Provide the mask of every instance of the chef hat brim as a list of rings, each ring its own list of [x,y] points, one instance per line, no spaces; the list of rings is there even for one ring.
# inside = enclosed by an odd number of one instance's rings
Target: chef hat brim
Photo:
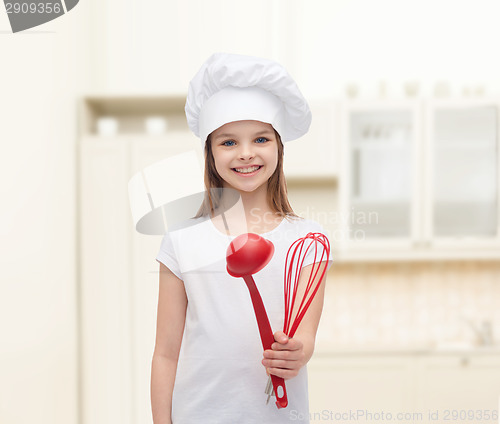
[[[308,105],[295,82],[284,68],[276,62],[258,57],[221,53],[215,53],[202,66],[189,85],[185,109],[188,125],[195,135],[199,137],[204,145],[206,138],[212,131],[229,122],[244,120],[256,120],[269,123],[275,128],[284,142],[299,138],[307,132],[311,123],[311,113]]]

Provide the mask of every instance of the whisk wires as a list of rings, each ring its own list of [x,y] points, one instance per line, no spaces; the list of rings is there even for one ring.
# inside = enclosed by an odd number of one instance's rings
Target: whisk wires
[[[285,261],[284,286],[285,314],[283,332],[292,338],[297,329],[319,288],[327,269],[327,266],[321,266],[323,262],[328,261],[330,250],[330,245],[328,239],[324,234],[310,232],[306,236],[295,241],[288,250]],[[294,309],[298,294],[303,265],[311,249],[314,249],[314,256],[311,271],[307,282],[303,290],[303,294],[299,305],[294,315]],[[319,272],[322,267],[322,271],[319,278],[317,278]]]

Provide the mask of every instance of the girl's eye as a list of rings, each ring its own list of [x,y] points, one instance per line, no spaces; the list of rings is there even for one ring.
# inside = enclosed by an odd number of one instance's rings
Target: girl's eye
[[[234,141],[230,140],[226,140],[228,141],[224,141],[222,144],[222,145],[227,146],[231,146],[235,144]]]
[[[270,140],[266,139],[268,138],[262,137],[260,137],[255,140],[255,141],[259,143],[264,143]]]

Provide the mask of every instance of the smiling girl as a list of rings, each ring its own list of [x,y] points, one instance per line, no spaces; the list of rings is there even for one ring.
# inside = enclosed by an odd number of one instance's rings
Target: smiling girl
[[[284,318],[283,279],[286,252],[294,241],[310,232],[325,232],[320,225],[310,220],[299,218],[293,211],[288,200],[283,167],[284,143],[298,138],[308,131],[311,119],[308,105],[289,74],[276,62],[254,57],[214,53],[206,62],[190,83],[186,106],[186,116],[191,130],[202,140],[205,156],[205,198],[196,217],[186,220],[185,225],[165,233],[157,259],[160,263],[160,276],[156,344],[152,362],[151,395],[154,424],[211,424],[308,422],[307,372],[306,365],[312,354],[324,296],[324,281],[294,337],[289,339],[281,330]],[[254,276],[276,338],[272,348],[263,352],[252,306],[245,284],[227,273],[225,255],[229,243],[238,235],[247,232],[257,233],[274,243],[275,251],[270,262]],[[288,407],[280,410],[272,403],[266,404],[266,372],[286,379]],[[314,256],[312,251],[303,263],[301,282],[308,279]],[[327,268],[332,262],[331,256],[322,266]]]

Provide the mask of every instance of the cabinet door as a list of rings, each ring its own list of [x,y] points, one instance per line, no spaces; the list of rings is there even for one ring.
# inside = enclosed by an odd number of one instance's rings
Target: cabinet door
[[[82,138],[80,167],[81,171],[81,296],[82,326],[84,423],[101,424],[143,422],[151,422],[150,391],[150,369],[155,339],[159,265],[155,260],[161,241],[161,237],[140,234],[135,231],[131,216],[128,191],[128,181],[137,172],[152,164],[165,158],[198,147],[197,154],[201,155],[199,141],[186,131],[172,131],[163,136],[126,136],[106,137],[88,136]]]
[[[498,182],[499,146],[498,137],[499,107],[493,103],[468,103],[467,104],[439,103],[432,103],[429,108],[428,166],[426,170],[427,184],[426,237],[436,243],[448,241],[454,243],[458,241],[469,243],[493,244],[499,240],[499,211],[498,206],[499,186]]]
[[[84,424],[132,423],[133,400],[132,395],[133,384],[131,371],[134,367],[134,360],[131,354],[132,339],[131,334],[131,265],[129,248],[132,229],[127,189],[129,170],[128,146],[121,138],[84,137],[80,147],[80,189],[81,193],[80,238],[80,296],[82,343],[82,391]]]
[[[358,357],[333,356],[327,357],[313,357],[308,365],[310,409],[311,415],[325,411],[347,412],[352,411],[368,411],[373,413],[383,411],[394,413],[411,410],[414,384],[412,374],[413,357],[397,356],[367,356],[363,355]],[[358,417],[359,420],[370,421],[369,417]],[[350,422],[350,418],[337,421]]]
[[[500,390],[500,359],[493,355],[465,355],[449,355],[422,357],[418,381],[418,409],[426,412],[428,419],[428,411],[432,412],[435,417],[427,422],[451,422],[472,423],[481,422],[494,423],[498,421],[498,416],[493,416],[494,411],[498,411],[498,406]],[[490,417],[488,420],[485,412],[489,411]]]
[[[417,142],[419,138],[419,114],[417,104],[382,104],[375,105],[361,104],[347,105],[343,115],[343,123],[342,166],[340,192],[343,238],[350,247],[411,246],[411,241],[418,237],[419,173],[419,151]]]
[[[284,170],[287,178],[332,178],[336,177],[338,172],[337,165],[337,156],[336,133],[338,130],[338,121],[339,107],[332,101],[315,102],[311,102],[310,106],[312,113],[312,122],[309,131],[302,138],[285,143],[284,148]]]

